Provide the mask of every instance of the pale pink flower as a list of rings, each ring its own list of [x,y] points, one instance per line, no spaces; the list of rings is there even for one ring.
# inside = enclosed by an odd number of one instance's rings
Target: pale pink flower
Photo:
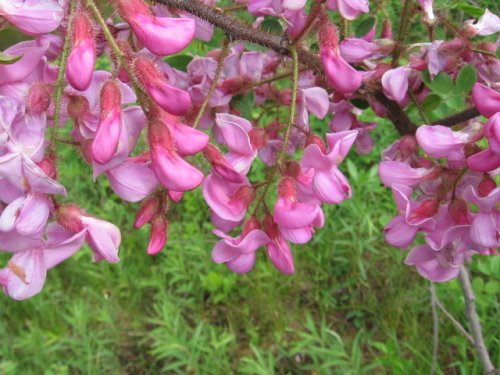
[[[28,35],[39,35],[49,33],[58,28],[64,16],[64,10],[57,0],[0,0],[0,15],[17,28],[24,33]]]
[[[368,13],[369,9],[368,2],[367,0],[328,0],[327,5],[328,9],[337,10],[341,15],[341,16],[348,20],[352,20],[358,17],[362,13]]]

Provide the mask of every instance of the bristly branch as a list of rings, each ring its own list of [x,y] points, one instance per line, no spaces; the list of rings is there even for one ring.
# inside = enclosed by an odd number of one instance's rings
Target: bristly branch
[[[444,118],[437,121],[433,122],[433,125],[440,125],[450,127],[464,122],[474,118],[480,115],[479,111],[474,107],[467,109],[463,111],[450,116]]]
[[[285,56],[292,56],[292,44],[287,37],[274,34],[255,28],[248,24],[234,17],[223,13],[219,10],[206,5],[197,0],[156,0],[156,2],[164,5],[170,8],[187,12],[206,21],[219,28],[232,40],[241,40],[269,48]],[[374,93],[374,98],[387,108],[388,113],[388,117],[394,124],[398,131],[402,135],[411,134],[415,134],[416,130],[416,125],[412,123],[399,104],[387,98],[381,90]],[[313,71],[318,78],[324,81],[324,73],[322,64],[319,57],[303,48],[297,46],[298,61],[304,66]]]
[[[466,309],[466,313],[474,341],[474,345],[485,375],[493,375],[496,371],[492,363],[483,337],[481,324],[476,310],[475,297],[474,292],[472,287],[468,270],[464,266],[460,269],[459,278],[460,283],[464,296]]]

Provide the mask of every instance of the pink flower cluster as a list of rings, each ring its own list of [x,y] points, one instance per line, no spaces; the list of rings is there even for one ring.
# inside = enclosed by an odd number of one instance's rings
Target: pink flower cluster
[[[377,124],[360,121],[356,100],[365,101],[379,117],[390,117],[390,109],[371,92],[375,86],[390,102],[404,110],[414,98],[421,103],[430,92],[422,83],[421,72],[428,70],[432,78],[443,71],[453,75],[465,61],[476,68],[479,78],[471,96],[478,110],[489,120],[484,124],[476,119],[457,131],[441,126],[419,126],[416,136],[405,136],[387,150],[379,172],[385,185],[392,188],[400,214],[386,228],[386,240],[394,246],[407,247],[419,232],[424,232],[427,245],[416,247],[406,259],[426,277],[441,282],[456,276],[461,263],[475,253],[491,253],[498,244],[498,189],[494,180],[500,161],[498,71],[500,62],[487,54],[470,54],[471,38],[499,32],[497,17],[488,11],[477,23],[466,21],[463,37],[452,41],[433,41],[410,55],[406,66],[391,66],[388,61],[397,45],[392,39],[390,23],[386,20],[377,39],[377,24],[362,38],[347,35],[342,41],[329,17],[332,11],[349,21],[369,11],[367,0],[331,0],[313,5],[307,14],[305,0],[262,0],[236,1],[256,17],[253,27],[257,28],[265,16],[277,17],[287,25],[283,43],[294,43],[300,50],[303,38],[317,31],[320,63],[324,71],[324,79],[303,63],[293,89],[275,81],[293,75],[289,68],[296,63],[274,51],[249,49],[241,42],[207,52],[206,56],[193,56],[184,72],[172,67],[163,58],[184,50],[195,38],[205,42],[213,39],[213,25],[189,13],[159,4],[150,7],[144,0],[113,0],[120,22],[103,18],[93,1],[39,0],[0,1],[0,27],[12,25],[31,39],[12,45],[2,53],[13,60],[0,66],[0,251],[14,254],[0,274],[0,284],[6,294],[17,299],[29,298],[41,291],[48,270],[65,260],[87,243],[93,252],[93,260],[119,261],[120,231],[115,225],[89,215],[74,203],[64,203],[66,189],[58,180],[60,162],[58,146],[77,147],[84,161],[91,166],[94,179],[106,178],[115,194],[129,202],[140,202],[133,227],[151,226],[147,254],[158,254],[167,244],[171,205],[178,204],[186,193],[200,187],[219,239],[212,251],[212,259],[241,274],[253,269],[259,248],[265,247],[270,262],[283,274],[295,273],[291,244],[306,244],[325,222],[322,204],[339,204],[353,195],[348,181],[339,167],[353,145],[360,154],[370,153],[374,144],[370,134]],[[242,98],[252,97],[260,116],[245,119],[236,104]],[[436,21],[431,1],[420,1],[424,19],[430,26]],[[310,115],[322,120],[333,115],[323,135],[314,133]],[[265,180],[256,182],[252,172],[258,163],[265,171]],[[107,58],[111,65],[111,72],[96,69]],[[205,0],[197,3],[215,8],[217,0]],[[482,49],[494,50],[496,45],[485,41]],[[488,147],[477,146],[487,141]]]
[[[408,255],[404,263],[414,266],[423,277],[438,282],[448,281],[458,276],[459,270],[465,261],[475,254],[495,254],[500,242],[500,189],[494,179],[500,167],[500,94],[477,82],[472,91],[473,102],[482,114],[489,119],[485,124],[474,119],[461,130],[456,131],[441,125],[421,125],[414,136],[407,136],[398,141],[384,152],[384,161],[380,164],[379,173],[384,185],[391,188],[399,213],[385,228],[385,237],[388,243],[399,248],[405,248],[413,242],[418,232],[423,232],[426,245],[415,246]],[[476,143],[486,139],[489,145],[483,150]],[[418,152],[422,150],[425,157]]]

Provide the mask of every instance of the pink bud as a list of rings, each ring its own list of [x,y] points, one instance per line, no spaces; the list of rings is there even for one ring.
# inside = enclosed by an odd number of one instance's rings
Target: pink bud
[[[130,25],[134,33],[139,41],[154,54],[162,56],[174,54],[185,48],[193,40],[196,29],[195,21],[190,18],[175,18],[157,17],[153,15],[146,4],[141,0],[117,0],[118,8],[122,16]]]
[[[345,61],[340,54],[338,42],[338,37],[336,28],[325,17],[321,22],[319,37],[320,41],[320,54],[325,71],[328,83],[340,94],[349,94],[355,92],[361,85],[362,75]]]
[[[118,84],[113,80],[108,80],[102,87],[100,93],[100,120],[96,135],[92,144],[92,152],[93,158],[97,163],[104,164],[109,162],[113,157],[117,150],[122,128],[121,101],[121,93]]]
[[[147,223],[150,222],[153,217],[158,211],[160,205],[160,201],[158,197],[154,196],[153,197],[146,199],[141,206],[136,216],[134,223],[134,228],[137,229],[141,227]]]
[[[73,204],[69,204],[67,205],[63,205],[58,208],[55,213],[55,218],[58,223],[67,230],[72,233],[78,233],[84,229],[84,225],[80,218],[82,214],[81,209],[77,206]]]
[[[383,23],[382,24],[381,38],[388,39],[392,39],[393,34],[392,29],[392,25],[389,19],[384,19]]]
[[[177,154],[174,141],[167,126],[159,121],[151,121],[148,126],[148,141],[150,146],[150,150],[153,169],[160,183],[170,190],[181,192],[192,190],[199,186],[203,180],[203,174]]]
[[[30,113],[34,115],[39,115],[47,111],[50,105],[51,101],[51,93],[49,88],[46,84],[40,83],[34,83],[30,88],[28,92],[26,102],[26,106]]]
[[[36,164],[47,175],[47,176],[53,180],[57,180],[57,171],[56,166],[53,160],[47,157],[46,157]]]
[[[137,80],[148,93],[154,101],[157,104],[168,113],[179,116],[185,114],[191,106],[191,100],[188,92],[177,88],[168,84],[165,78],[152,61],[146,58],[138,57],[133,62],[133,67]]]
[[[154,217],[151,223],[150,240],[148,245],[147,252],[150,255],[154,255],[160,252],[165,246],[167,241],[168,235],[168,222],[166,218],[163,214],[159,214]]]
[[[69,83],[76,89],[80,91],[84,91],[89,88],[92,79],[96,58],[96,49],[93,26],[86,12],[78,11],[72,19],[70,25],[70,29],[72,33],[72,38],[71,51],[68,58],[68,63],[66,75]]]
[[[245,180],[245,176],[236,171],[232,165],[227,162],[221,153],[218,148],[208,143],[203,152],[205,158],[212,166],[215,172],[222,177],[230,182],[237,183],[241,183]]]

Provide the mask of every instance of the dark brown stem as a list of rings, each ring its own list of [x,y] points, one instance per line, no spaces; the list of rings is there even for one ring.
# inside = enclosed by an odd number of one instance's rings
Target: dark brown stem
[[[476,117],[480,115],[479,111],[474,107],[465,110],[461,112],[455,114],[436,121],[431,124],[436,125],[440,125],[450,127],[464,122]]]
[[[409,118],[399,105],[399,104],[391,100],[384,95],[380,90],[373,93],[374,98],[384,106],[388,110],[387,116],[393,123],[396,128],[401,135],[406,135],[410,134],[412,135],[416,133],[417,127]]]

